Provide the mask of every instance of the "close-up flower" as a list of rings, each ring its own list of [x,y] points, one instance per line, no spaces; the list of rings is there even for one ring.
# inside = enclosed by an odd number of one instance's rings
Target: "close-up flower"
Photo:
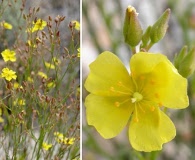
[[[165,111],[165,107],[173,109],[181,109],[186,108],[189,104],[187,93],[187,79],[182,77],[177,70],[167,58],[167,57],[162,54],[157,54],[144,52],[140,52],[133,55],[130,60],[130,74],[117,56],[110,52],[106,51],[99,55],[97,59],[90,64],[90,72],[85,83],[85,87],[90,93],[85,100],[87,124],[94,126],[101,136],[107,139],[112,138],[119,134],[129,122],[129,127],[128,131],[130,144],[135,150],[148,152],[162,149],[162,145],[172,140],[176,134],[176,130],[174,125],[170,118],[167,115]]]
[[[16,79],[17,77],[16,72],[12,70],[10,70],[10,69],[6,67],[7,68],[3,68],[2,70],[1,77],[5,78],[6,80],[11,81],[12,79]]]
[[[5,62],[9,61],[14,62],[16,61],[16,55],[15,57],[16,54],[13,50],[5,49],[1,54]]]

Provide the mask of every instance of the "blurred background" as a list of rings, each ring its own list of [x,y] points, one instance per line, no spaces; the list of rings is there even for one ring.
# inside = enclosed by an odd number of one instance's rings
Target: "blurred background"
[[[124,43],[122,31],[125,11],[128,5],[134,6],[139,14],[138,17],[144,31],[149,25],[153,25],[154,23],[167,8],[171,8],[171,16],[167,33],[164,38],[150,49],[150,52],[159,52],[165,54],[172,61],[175,54],[179,52],[181,48],[185,45],[189,46],[189,48],[195,46],[195,1],[193,0],[144,0],[124,0],[126,1],[110,0],[105,1],[101,0],[95,1],[83,0],[82,15],[82,72],[83,84],[89,72],[88,65],[102,52],[107,50],[117,54],[122,61],[123,61],[127,68],[129,67],[129,61],[131,54],[129,47]],[[126,129],[123,130],[121,134],[114,138],[109,140],[106,140],[101,137],[93,127],[87,125],[85,114],[85,106],[83,105],[83,160],[157,160],[195,160],[195,80],[195,76],[194,74],[189,78],[188,93],[190,101],[190,106],[184,110],[168,110],[168,113],[176,126],[177,132],[175,139],[163,146],[163,150],[159,152],[143,153],[134,151],[130,146]],[[88,94],[83,87],[83,103],[87,94]]]

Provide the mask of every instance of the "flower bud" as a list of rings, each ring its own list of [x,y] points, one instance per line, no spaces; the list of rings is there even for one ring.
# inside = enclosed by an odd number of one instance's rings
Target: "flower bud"
[[[178,71],[182,76],[186,78],[190,76],[194,73],[195,69],[195,46],[189,53],[184,56],[182,61],[179,63],[179,67]]]
[[[163,38],[166,33],[168,27],[168,23],[171,11],[170,9],[167,9],[162,15],[155,23],[152,27],[151,29],[150,36],[152,43],[156,43]]]
[[[184,46],[181,50],[179,54],[176,54],[174,60],[174,65],[179,71],[180,64],[183,59],[187,54],[188,49],[187,46]]]
[[[148,43],[150,40],[150,36],[151,26],[149,26],[146,30],[142,37],[142,43],[141,48],[142,48],[146,47]]]
[[[130,6],[128,6],[126,10],[125,20],[124,21],[123,32],[124,38],[126,43],[130,45],[131,47],[135,47],[140,41],[142,37],[142,33],[143,33],[140,23],[138,19],[138,14],[135,9],[134,7]]]

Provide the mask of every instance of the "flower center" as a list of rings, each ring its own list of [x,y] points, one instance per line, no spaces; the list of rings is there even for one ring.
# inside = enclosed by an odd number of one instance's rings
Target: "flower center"
[[[132,103],[138,102],[142,100],[143,98],[142,94],[141,94],[138,92],[134,92],[134,93],[131,99]]]

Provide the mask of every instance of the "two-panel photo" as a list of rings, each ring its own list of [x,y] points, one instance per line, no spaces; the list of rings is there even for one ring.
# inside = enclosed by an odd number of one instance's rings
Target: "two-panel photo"
[[[126,0],[120,1],[112,0],[0,0],[0,160],[195,160],[195,43],[195,1],[175,0]]]

